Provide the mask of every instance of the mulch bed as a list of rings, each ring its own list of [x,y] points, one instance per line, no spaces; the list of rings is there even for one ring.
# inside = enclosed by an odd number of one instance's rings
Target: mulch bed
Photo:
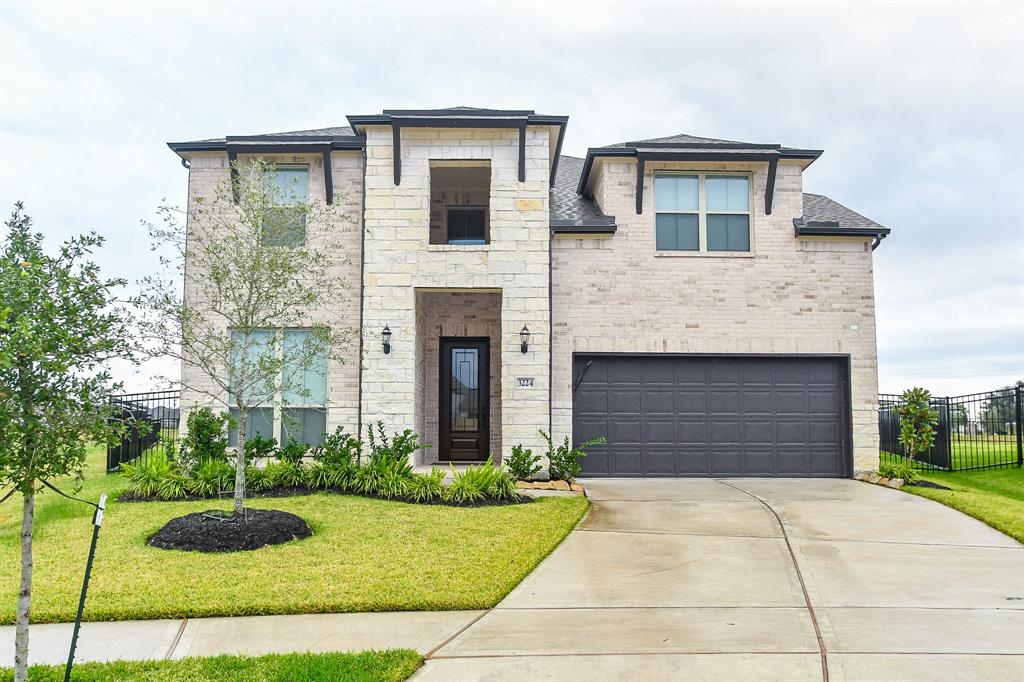
[[[239,515],[232,511],[212,510],[194,513],[172,519],[147,541],[150,546],[166,549],[206,552],[228,552],[257,549],[312,536],[312,531],[306,522],[296,515],[284,511],[247,509]]]
[[[906,485],[919,487],[936,489],[943,490],[952,490],[952,488],[933,482],[925,480],[918,480],[914,482]]]

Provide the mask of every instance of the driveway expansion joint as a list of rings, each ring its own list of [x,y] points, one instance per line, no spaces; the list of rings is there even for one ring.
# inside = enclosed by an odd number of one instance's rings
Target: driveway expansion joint
[[[719,483],[752,497],[763,505],[771,512],[779,526],[800,585],[817,640],[821,659],[822,677],[822,682],[829,682],[829,678],[827,654],[823,636],[798,562],[785,526],[779,514],[764,498],[723,480],[715,479]]]
[[[164,656],[164,660],[170,660],[181,640],[188,622],[188,618],[181,618],[181,622],[175,636],[172,641],[167,651]]]

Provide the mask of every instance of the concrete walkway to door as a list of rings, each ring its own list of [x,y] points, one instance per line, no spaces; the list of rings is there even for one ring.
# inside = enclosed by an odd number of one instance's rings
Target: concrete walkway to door
[[[414,680],[550,680],[559,682],[612,680],[771,681],[1024,680],[1024,545],[956,511],[913,495],[849,480],[704,480],[588,480],[593,506],[588,517],[545,562],[498,605],[433,652]]]

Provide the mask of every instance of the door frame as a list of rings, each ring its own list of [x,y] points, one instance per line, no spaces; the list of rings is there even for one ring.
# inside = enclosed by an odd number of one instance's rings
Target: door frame
[[[717,358],[786,359],[825,359],[838,361],[842,368],[841,377],[841,390],[844,400],[841,410],[841,422],[840,427],[843,431],[841,461],[841,470],[838,478],[852,478],[854,474],[853,449],[852,378],[852,355],[848,353],[829,353],[799,352],[767,353],[745,352],[732,353],[682,352],[668,352],[664,353],[619,351],[601,352],[574,352],[570,355],[570,374],[572,390],[571,394],[573,409],[571,416],[571,430],[573,442],[577,442],[575,430],[575,403],[576,391],[590,364],[587,364],[577,377],[576,359],[600,357],[657,357]],[[580,478],[595,477],[584,473]]]
[[[490,452],[490,411],[491,407],[490,384],[490,352],[491,338],[487,336],[440,336],[438,342],[438,462],[484,462]],[[445,346],[449,343],[478,343],[482,345],[480,389],[482,398],[481,403],[481,456],[477,459],[452,459],[446,441],[448,437],[446,426],[450,419],[450,396],[445,397],[445,368],[447,363],[450,372],[450,359],[445,356]],[[449,392],[451,387],[449,375]]]

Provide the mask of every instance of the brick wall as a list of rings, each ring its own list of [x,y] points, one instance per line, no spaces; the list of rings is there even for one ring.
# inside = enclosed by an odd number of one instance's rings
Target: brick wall
[[[557,437],[572,434],[572,355],[577,352],[716,353],[834,353],[851,355],[854,462],[856,471],[878,467],[877,402],[877,378],[871,243],[861,240],[804,241],[795,239],[792,219],[802,214],[801,168],[795,164],[779,164],[772,215],[765,215],[763,201],[767,173],[765,164],[649,163],[646,168],[643,215],[635,215],[635,161],[604,162],[595,169],[600,174],[594,194],[606,214],[615,215],[618,228],[614,237],[601,239],[556,239],[553,244],[553,429]],[[656,255],[654,242],[653,173],[659,170],[751,171],[753,184],[752,255]]]
[[[344,348],[338,349],[339,359],[330,361],[328,368],[328,431],[341,424],[351,431],[356,431],[358,416],[358,363],[360,225],[362,204],[363,163],[361,153],[332,153],[332,174],[334,193],[334,210],[331,220],[307,225],[307,241],[332,255],[328,273],[341,286],[327,295],[329,305],[310,314],[310,321],[325,322],[337,327],[351,330],[353,338]],[[192,154],[188,195],[189,207],[193,206],[197,196],[211,201],[218,186],[229,181],[229,168],[226,154],[222,153]],[[215,384],[193,365],[182,364],[182,424],[187,417],[188,408],[197,404],[218,404],[211,393],[217,394]],[[309,197],[311,201],[325,201],[323,158],[319,155],[290,155],[284,156],[263,156],[271,163],[309,165]],[[203,275],[191,261],[186,271],[185,296],[190,305],[203,310]],[[187,229],[192,230],[202,227],[190,223]],[[240,162],[249,157],[239,156]]]

